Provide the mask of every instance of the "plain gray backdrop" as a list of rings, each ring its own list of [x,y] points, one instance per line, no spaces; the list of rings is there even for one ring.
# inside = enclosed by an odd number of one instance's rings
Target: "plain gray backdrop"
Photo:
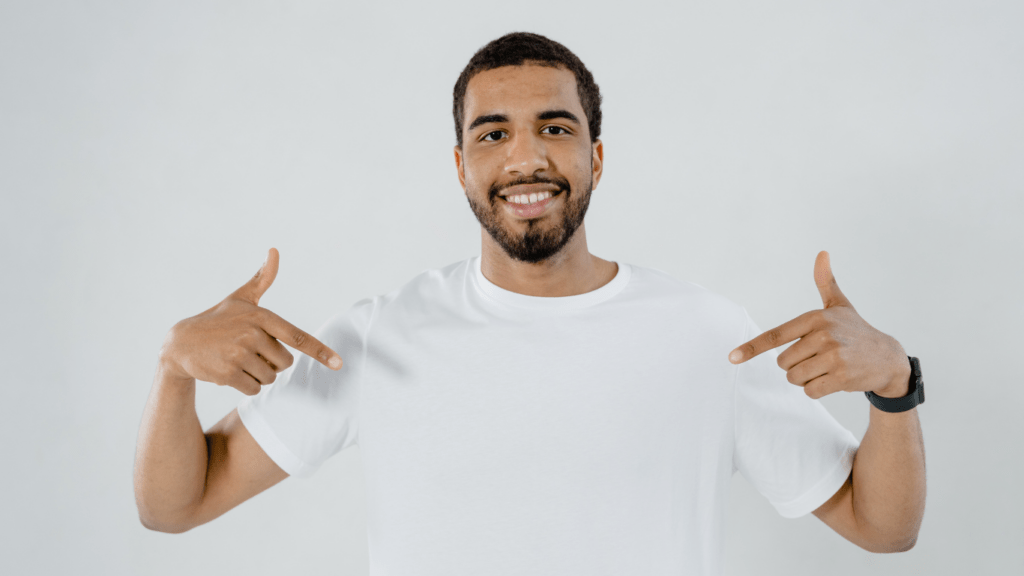
[[[813,515],[787,521],[739,473],[733,478],[724,574],[1024,574],[1021,354],[1024,156],[1024,6],[1018,1],[591,3],[114,2],[0,3],[0,207],[3,385],[3,455],[0,571],[9,574],[367,574],[364,490],[359,448],[341,452],[308,481],[290,478],[212,522],[179,536],[149,531],[138,522],[132,477],[138,431],[162,340],[171,326],[214,305],[254,275],[272,246],[280,250],[280,273],[260,304],[310,332],[359,299],[391,291],[421,272],[480,254],[480,229],[457,182],[451,93],[457,76],[477,48],[510,30],[539,32],[567,45],[590,67],[603,93],[605,167],[586,218],[590,251],[605,259],[657,268],[735,300],[766,330],[823,305],[812,277],[815,255],[827,249],[838,284],[863,317],[921,359],[928,400],[919,410],[927,454],[927,508],[917,546],[905,554],[874,555],[841,538]],[[869,424],[869,405],[863,394],[842,392],[819,401],[860,439]],[[244,397],[234,389],[199,381],[196,408],[206,430]]]

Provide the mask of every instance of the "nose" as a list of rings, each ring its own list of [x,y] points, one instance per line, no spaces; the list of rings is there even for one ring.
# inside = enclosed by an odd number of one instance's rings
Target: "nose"
[[[534,136],[528,132],[519,131],[510,137],[511,141],[507,147],[508,153],[505,165],[505,172],[515,175],[530,176],[540,170],[546,170],[549,165],[544,142],[538,137]]]

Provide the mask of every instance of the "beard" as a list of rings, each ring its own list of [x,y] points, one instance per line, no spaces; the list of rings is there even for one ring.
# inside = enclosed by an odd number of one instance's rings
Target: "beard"
[[[491,185],[486,196],[487,204],[476,203],[473,192],[467,193],[467,199],[474,214],[481,225],[508,256],[514,260],[527,263],[539,263],[551,258],[563,249],[583,222],[589,205],[593,184],[592,172],[585,190],[572,190],[568,181],[564,178],[547,179],[538,177],[518,179],[504,186]],[[542,218],[524,219],[525,231],[516,231],[520,224],[513,225],[497,193],[505,188],[521,184],[531,184],[547,183],[559,186],[559,194],[563,203],[560,213],[549,214]]]

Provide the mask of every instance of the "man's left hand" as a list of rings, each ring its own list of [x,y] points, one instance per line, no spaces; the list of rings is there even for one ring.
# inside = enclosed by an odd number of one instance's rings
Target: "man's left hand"
[[[740,364],[764,352],[795,340],[800,340],[779,354],[777,364],[787,372],[788,382],[802,387],[809,397],[817,399],[839,391],[854,392],[872,391],[881,396],[891,398],[902,397],[908,393],[911,368],[907,355],[899,342],[868,324],[857,312],[841,291],[830,268],[828,251],[821,251],[817,256],[814,269],[814,278],[824,305],[823,309],[810,311],[762,334],[733,350],[729,357],[731,363]]]

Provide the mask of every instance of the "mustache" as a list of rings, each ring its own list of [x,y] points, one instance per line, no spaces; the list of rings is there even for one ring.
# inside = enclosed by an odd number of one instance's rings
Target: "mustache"
[[[552,184],[556,185],[560,191],[571,191],[571,186],[567,179],[563,178],[550,178],[534,176],[535,177],[522,177],[507,183],[501,184],[495,183],[490,186],[489,192],[491,198],[496,197],[499,193],[508,188],[519,185],[540,184],[538,183]]]

